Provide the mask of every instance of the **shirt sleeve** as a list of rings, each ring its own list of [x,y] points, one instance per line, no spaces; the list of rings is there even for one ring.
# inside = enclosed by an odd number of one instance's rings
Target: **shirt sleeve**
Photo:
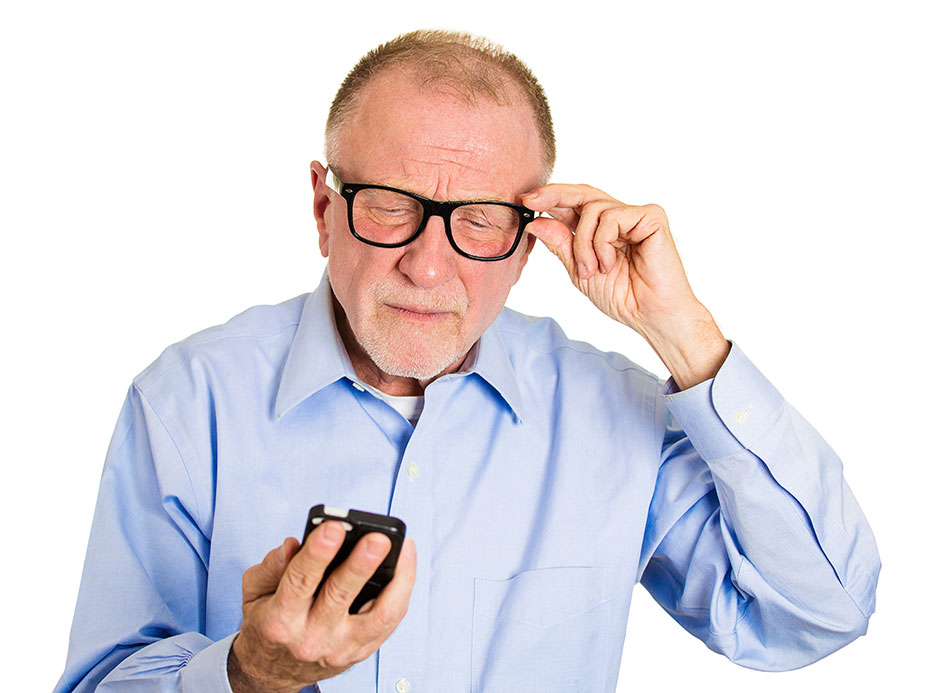
[[[794,669],[814,662],[864,634],[873,609],[880,561],[871,529],[843,477],[841,462],[821,436],[794,410],[734,344],[717,377],[680,393],[671,381],[659,393],[668,410],[660,463],[639,565],[643,585],[675,620],[715,651],[746,667],[770,671]]]
[[[182,457],[161,421],[136,386],[131,387],[116,428],[103,471],[72,629],[65,671],[55,689],[56,693],[125,690],[231,693],[225,665],[233,636],[214,643],[203,634],[209,540],[202,528],[201,512]]]

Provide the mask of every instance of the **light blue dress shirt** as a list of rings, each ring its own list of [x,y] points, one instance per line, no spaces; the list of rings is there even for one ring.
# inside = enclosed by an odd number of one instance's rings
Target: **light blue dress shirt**
[[[407,615],[376,655],[318,686],[323,693],[408,690],[415,692],[611,691],[616,685],[632,589],[639,581],[680,624],[714,650],[747,667],[778,671],[807,665],[865,633],[880,564],[871,530],[842,476],[841,463],[825,442],[734,346],[716,378],[680,393],[622,357],[566,338],[555,322],[504,310],[482,337],[469,369],[441,377],[427,387],[417,427],[358,381],[335,328],[326,277],[315,292],[276,306],[257,307],[173,346],[134,380],[108,450],[63,677],[55,691],[229,691],[225,659],[241,620],[241,575],[287,536],[301,536],[309,507],[318,503],[396,515],[419,547],[417,576]]]

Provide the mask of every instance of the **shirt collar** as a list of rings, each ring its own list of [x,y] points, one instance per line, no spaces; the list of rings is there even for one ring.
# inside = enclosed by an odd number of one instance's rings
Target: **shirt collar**
[[[333,296],[326,271],[318,287],[305,301],[298,326],[281,376],[275,403],[275,414],[279,418],[315,393],[342,378],[359,382],[336,326],[333,311]],[[521,423],[523,410],[520,391],[510,359],[495,320],[476,343],[474,361],[470,358],[463,364],[461,373],[476,373],[498,393]]]
[[[333,299],[326,271],[317,289],[305,301],[298,326],[281,376],[275,403],[275,414],[279,418],[318,391],[344,377],[357,381],[353,368],[337,330],[333,316]]]
[[[500,330],[498,326],[499,318],[495,319],[477,342],[475,358],[471,371],[479,375],[496,390],[509,407],[519,423],[523,423],[524,411],[520,389],[507,349],[502,339]]]

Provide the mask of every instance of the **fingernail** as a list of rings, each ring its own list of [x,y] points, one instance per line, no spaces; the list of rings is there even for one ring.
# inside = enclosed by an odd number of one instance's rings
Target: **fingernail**
[[[522,195],[522,199],[532,199],[536,198],[540,195],[537,191],[535,191]]]
[[[367,540],[366,549],[366,554],[371,558],[375,559],[381,557],[387,550],[385,542],[380,538],[371,538]]]
[[[331,522],[326,525],[323,536],[323,543],[330,545],[334,545],[342,541],[345,533],[343,528],[337,523]]]

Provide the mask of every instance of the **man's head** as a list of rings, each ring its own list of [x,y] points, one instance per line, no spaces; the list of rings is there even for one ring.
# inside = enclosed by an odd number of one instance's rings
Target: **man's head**
[[[439,32],[416,32],[374,50],[354,68],[334,102],[327,125],[327,157],[331,167],[345,182],[378,184],[398,188],[436,200],[498,200],[515,203],[518,195],[546,182],[555,152],[544,93],[520,61],[479,39]],[[527,235],[509,259],[485,263],[458,255],[449,244],[441,217],[432,217],[419,237],[401,248],[378,248],[359,241],[348,230],[346,201],[333,190],[326,169],[315,161],[312,170],[321,251],[328,259],[329,279],[339,306],[337,323],[358,374],[377,386],[393,382],[387,375],[424,383],[459,366],[469,350],[501,310],[535,240]],[[526,90],[525,74],[534,87]]]
[[[341,85],[330,108],[325,131],[326,157],[331,166],[338,162],[341,132],[358,107],[363,89],[367,84],[390,68],[397,67],[411,71],[418,87],[428,87],[456,94],[460,100],[473,104],[485,99],[501,105],[510,105],[520,101],[531,109],[543,149],[543,174],[539,185],[547,182],[554,165],[556,153],[554,130],[548,102],[543,90],[532,72],[515,56],[484,38],[461,33],[431,30],[413,32],[399,36],[369,52],[355,65]]]

